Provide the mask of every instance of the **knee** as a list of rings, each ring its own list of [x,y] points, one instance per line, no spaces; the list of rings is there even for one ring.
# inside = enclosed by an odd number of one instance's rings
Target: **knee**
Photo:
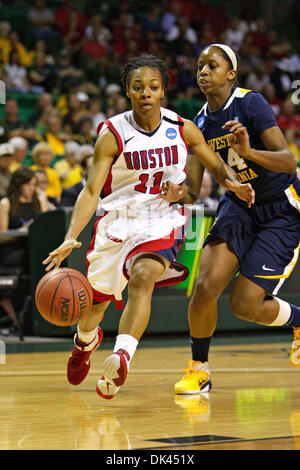
[[[233,294],[230,298],[230,305],[231,309],[235,316],[246,321],[253,322],[258,322],[259,314],[258,306],[254,300],[242,295]]]
[[[204,303],[214,301],[221,295],[218,288],[218,281],[208,276],[200,276],[195,283],[193,294],[193,301]]]
[[[128,289],[132,291],[146,291],[150,289],[153,290],[154,286],[156,280],[152,273],[150,269],[149,269],[145,266],[138,266],[133,269],[128,283]]]

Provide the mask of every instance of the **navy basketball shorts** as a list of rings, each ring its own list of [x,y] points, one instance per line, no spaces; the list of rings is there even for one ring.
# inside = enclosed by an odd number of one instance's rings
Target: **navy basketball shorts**
[[[204,242],[204,246],[211,241],[221,239],[231,247],[239,260],[240,268],[240,273],[262,287],[269,293],[276,295],[284,282],[290,275],[297,262],[299,251],[300,229],[300,214],[290,203],[287,198],[266,203],[253,205],[250,209],[243,202],[239,203],[229,196],[224,195],[219,204],[215,221],[207,237]]]

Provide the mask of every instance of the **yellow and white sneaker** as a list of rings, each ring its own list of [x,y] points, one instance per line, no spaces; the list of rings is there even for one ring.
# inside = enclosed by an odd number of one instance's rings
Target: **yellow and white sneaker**
[[[295,327],[293,328],[294,332],[294,340],[292,344],[289,361],[291,366],[298,368],[300,367],[300,327]]]
[[[180,381],[175,384],[175,394],[195,394],[207,392],[212,389],[212,384],[210,378],[210,372],[208,362],[204,362],[204,363],[192,360],[189,360],[188,367],[183,369],[183,372],[186,372],[186,374]]]

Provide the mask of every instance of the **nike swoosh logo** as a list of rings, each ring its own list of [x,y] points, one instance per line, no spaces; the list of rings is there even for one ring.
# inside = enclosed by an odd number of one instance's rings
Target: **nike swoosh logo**
[[[132,137],[124,141],[125,145],[136,136],[132,136]]]
[[[275,269],[267,268],[264,264],[262,267],[263,270],[268,271],[273,271],[274,273]]]

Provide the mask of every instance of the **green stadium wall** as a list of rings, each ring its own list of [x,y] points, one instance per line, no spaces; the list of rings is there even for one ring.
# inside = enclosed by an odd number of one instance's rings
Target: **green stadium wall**
[[[187,334],[189,330],[187,316],[187,312],[194,281],[197,275],[202,242],[214,219],[214,212],[206,212],[204,218],[201,209],[194,206],[186,231],[186,240],[180,251],[178,258],[180,262],[187,265],[190,272],[187,280],[176,286],[155,289],[152,301],[152,313],[145,334]],[[63,208],[40,215],[30,227],[29,234],[29,243],[32,305],[30,331],[34,336],[61,337],[67,337],[74,334],[77,326],[65,327],[58,327],[47,322],[42,318],[37,309],[34,300],[35,289],[40,279],[45,273],[45,268],[42,262],[52,250],[62,243],[70,221],[71,211]],[[260,330],[271,331],[267,327],[243,321],[234,316],[229,306],[229,294],[233,280],[219,300],[219,315],[217,327],[217,331],[228,332],[254,330]],[[63,262],[62,267],[71,267],[85,273],[86,268],[85,255],[91,239],[96,218],[94,216],[79,237],[83,247],[79,249],[74,249],[69,257]],[[300,267],[296,266],[290,278],[281,290],[281,298],[296,304],[300,304],[299,284],[300,274]],[[121,311],[116,309],[112,302],[106,312],[102,325],[106,335],[116,335]],[[123,298],[125,304],[127,297],[127,291],[125,290]]]

